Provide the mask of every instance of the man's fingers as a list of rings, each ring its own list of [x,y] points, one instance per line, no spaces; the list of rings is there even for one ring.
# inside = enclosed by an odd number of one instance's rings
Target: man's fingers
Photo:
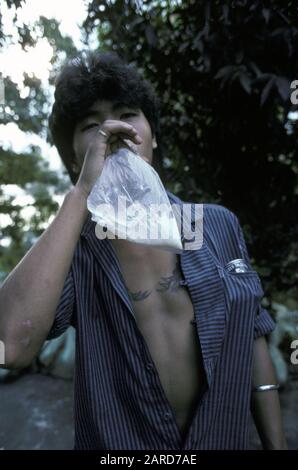
[[[122,135],[128,136],[131,138],[136,139],[141,142],[142,140],[138,133],[138,131],[131,125],[121,121],[118,121],[106,120],[103,124],[100,129],[106,133],[107,134],[107,138],[103,137],[108,140],[115,134],[116,135],[124,136]],[[101,132],[97,132],[97,136],[101,136]]]

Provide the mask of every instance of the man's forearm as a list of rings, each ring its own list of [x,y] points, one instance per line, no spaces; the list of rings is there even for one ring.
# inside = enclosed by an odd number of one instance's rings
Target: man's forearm
[[[28,364],[38,352],[54,320],[55,311],[70,267],[76,245],[84,222],[88,213],[86,199],[75,186],[67,194],[56,216],[52,222],[5,280],[0,290],[0,340],[5,344],[5,367],[21,367]]]
[[[287,450],[287,445],[285,439],[282,422],[281,411],[278,390],[272,390],[270,391],[256,392],[252,391],[251,404],[251,410],[254,420],[257,429],[264,449],[271,450]],[[277,380],[265,337],[260,337],[255,340],[254,347],[252,378],[252,387],[269,384],[276,384]]]

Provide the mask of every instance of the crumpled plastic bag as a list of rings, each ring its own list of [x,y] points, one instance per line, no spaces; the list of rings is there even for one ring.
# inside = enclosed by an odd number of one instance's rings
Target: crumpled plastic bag
[[[95,232],[98,238],[125,238],[130,241],[156,247],[177,253],[183,251],[180,233],[175,215],[165,189],[158,174],[151,165],[146,162],[137,153],[121,146],[117,151],[107,156],[101,173],[94,185],[87,199],[87,206],[91,214],[91,219],[97,223]]]

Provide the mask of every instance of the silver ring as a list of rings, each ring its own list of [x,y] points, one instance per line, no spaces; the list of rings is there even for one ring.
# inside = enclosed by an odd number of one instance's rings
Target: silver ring
[[[99,133],[106,137],[109,137],[107,135],[103,130],[99,129],[98,132]]]
[[[253,390],[255,392],[262,392],[271,390],[275,390],[280,388],[280,385],[278,384],[265,384],[267,385],[262,385],[254,387]]]

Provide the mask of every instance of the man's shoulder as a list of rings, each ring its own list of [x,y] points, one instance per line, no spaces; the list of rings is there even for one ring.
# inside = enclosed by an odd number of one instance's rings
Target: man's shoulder
[[[167,189],[167,193],[171,202],[175,202],[179,204],[189,204],[193,205],[198,204],[203,208],[203,217],[207,217],[209,221],[210,220],[220,220],[224,219],[234,224],[237,220],[237,217],[233,211],[227,207],[221,204],[213,203],[201,202],[197,202],[193,200],[185,200],[179,197],[168,190]]]
[[[233,222],[235,220],[236,216],[232,210],[225,206],[221,204],[211,203],[204,203],[204,212],[206,213],[211,215],[209,216],[220,217],[224,217],[229,219]]]

